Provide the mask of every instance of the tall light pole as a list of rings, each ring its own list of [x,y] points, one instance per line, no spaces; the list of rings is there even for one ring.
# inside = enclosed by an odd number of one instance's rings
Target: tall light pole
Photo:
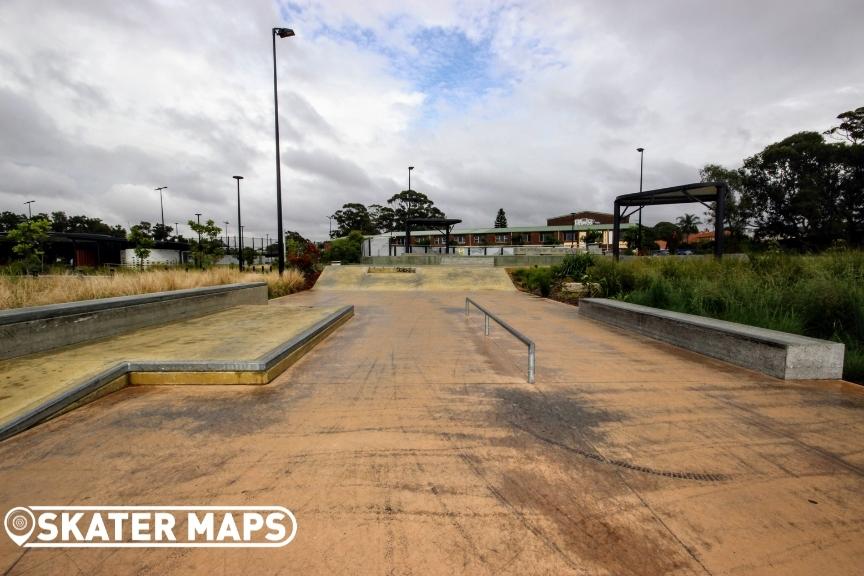
[[[175,222],[175,227],[174,231],[175,233],[175,238],[179,238],[180,236],[179,227],[179,223]]]
[[[32,219],[32,215],[31,204],[36,202],[34,201],[36,200],[29,200],[31,201],[27,201],[23,204],[26,204],[28,207],[28,219]]]
[[[198,234],[198,242],[197,246],[198,250],[197,264],[200,269],[202,267],[201,252],[201,233],[199,227]],[[197,221],[200,228],[200,219],[201,213],[196,213]]]
[[[643,206],[640,206],[639,211],[637,242],[637,255],[640,255],[641,251],[642,237],[642,212]],[[640,154],[640,171],[639,192],[641,193],[643,189],[643,176],[644,154],[644,147],[640,147],[636,149]]]
[[[163,234],[165,233],[164,210],[163,200],[163,196],[162,191],[168,187],[166,186],[162,186],[154,189],[159,192],[160,196],[160,203],[161,223],[163,227],[162,230]]]
[[[288,28],[272,28],[273,65],[274,89],[275,142],[276,140],[276,165],[277,187],[277,228],[279,253],[278,258],[279,274],[282,275],[285,268],[285,259],[284,238],[282,218],[281,175],[281,167],[279,133],[277,75],[276,50],[276,39],[277,35],[281,38],[291,37],[295,35],[294,31]]]
[[[413,171],[414,167],[415,166],[409,166],[408,169],[408,191],[411,191],[411,172]]]
[[[243,246],[242,225],[241,216],[240,193],[240,182],[243,178],[243,176],[233,176],[237,183],[237,197],[238,229],[240,230],[239,241],[239,249],[238,253],[239,269],[242,273],[243,269]]]
[[[333,216],[331,215],[332,216],[327,216],[329,223],[328,238],[332,238],[332,222]]]
[[[571,233],[573,244],[571,244],[571,248],[575,248],[576,243],[575,226],[575,219],[576,213],[574,212],[572,213],[571,214],[572,221],[571,228]],[[586,244],[586,252],[587,250],[587,242]],[[574,252],[575,254],[575,249]]]
[[[226,249],[227,247],[230,251],[230,242],[228,229],[229,223],[229,221],[222,221],[225,225],[225,239]]]

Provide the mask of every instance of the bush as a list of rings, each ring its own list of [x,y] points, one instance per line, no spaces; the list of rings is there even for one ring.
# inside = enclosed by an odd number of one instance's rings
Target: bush
[[[575,281],[582,281],[585,277],[587,270],[593,263],[593,258],[590,254],[584,253],[578,254],[569,254],[563,258],[561,265],[555,266],[558,278],[569,278]]]
[[[519,269],[512,272],[512,276],[522,287],[531,292],[546,297],[551,293],[552,287],[555,277],[555,271],[553,267],[536,267]]]
[[[322,259],[326,261],[338,261],[347,264],[360,262],[362,253],[362,244],[364,240],[363,234],[358,231],[352,231],[348,237],[340,238],[332,241],[329,248],[322,254]]]

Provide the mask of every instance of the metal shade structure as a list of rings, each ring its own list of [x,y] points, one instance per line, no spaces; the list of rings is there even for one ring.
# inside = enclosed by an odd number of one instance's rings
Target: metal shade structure
[[[619,258],[620,224],[622,218],[630,215],[646,206],[691,203],[699,203],[711,210],[710,202],[714,202],[714,212],[715,238],[714,253],[717,258],[722,257],[724,240],[724,228],[726,199],[728,194],[728,185],[724,182],[702,182],[629,194],[616,197],[614,203],[613,236],[613,254],[616,260]],[[636,208],[628,212],[626,208]]]
[[[413,225],[422,225],[426,227],[431,227],[441,232],[445,235],[445,254],[449,253],[450,243],[450,235],[453,227],[457,224],[463,221],[460,219],[436,218],[415,218],[406,220],[405,237],[405,253],[412,253],[410,232]]]

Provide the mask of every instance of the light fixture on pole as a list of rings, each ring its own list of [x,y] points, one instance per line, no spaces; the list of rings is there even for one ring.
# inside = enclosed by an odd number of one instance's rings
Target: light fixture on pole
[[[411,189],[411,172],[413,171],[414,167],[415,166],[409,166],[408,169],[408,190],[410,193]]]
[[[243,178],[243,176],[232,176],[237,182],[237,197],[238,229],[240,230],[239,241],[238,259],[239,263],[239,270],[243,272],[243,245],[242,224],[241,215],[240,192],[240,182]]]
[[[637,246],[637,255],[641,254],[642,240],[642,206],[640,206],[638,213],[639,214],[638,223]],[[643,189],[643,180],[644,148],[640,147],[636,149],[640,154],[640,171],[639,192],[641,193]]]
[[[160,196],[160,211],[161,215],[162,233],[165,234],[164,210],[163,200],[163,196],[162,191],[168,187],[166,186],[162,186],[154,189],[159,192]]]
[[[277,207],[278,260],[279,270],[280,277],[283,273],[285,268],[285,255],[284,242],[281,188],[281,167],[279,133],[278,94],[277,85],[276,40],[277,35],[281,38],[291,37],[295,35],[294,30],[287,28],[272,28],[273,65],[274,91],[274,106],[276,153]]]
[[[25,203],[28,207],[28,219],[32,219],[32,215],[31,204],[37,202],[34,200],[29,200],[31,201],[26,201]]]

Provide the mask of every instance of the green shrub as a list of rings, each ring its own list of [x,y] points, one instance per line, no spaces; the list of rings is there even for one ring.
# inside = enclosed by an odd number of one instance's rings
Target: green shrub
[[[560,278],[569,278],[575,281],[582,281],[584,278],[588,269],[593,263],[593,259],[591,255],[586,253],[569,254],[564,257],[561,264],[555,267],[556,271],[556,275]]]

